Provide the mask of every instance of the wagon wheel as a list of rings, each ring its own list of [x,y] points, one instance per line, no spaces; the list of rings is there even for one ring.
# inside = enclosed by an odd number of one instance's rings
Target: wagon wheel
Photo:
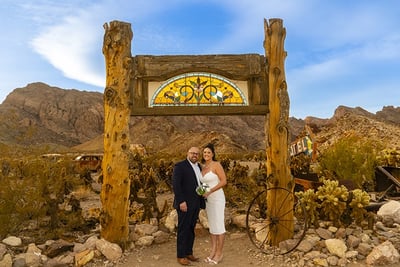
[[[252,243],[264,253],[269,254],[285,254],[294,250],[300,243],[304,237],[308,228],[306,212],[305,208],[295,195],[295,194],[284,188],[279,187],[275,187],[259,192],[251,202],[248,208],[246,216],[246,227],[247,233]],[[277,231],[278,227],[284,235],[292,236],[292,238],[280,242],[278,246],[271,245],[272,241],[272,238],[277,235],[272,235],[273,231]],[[292,210],[287,210],[286,205],[293,202],[293,219],[284,219],[285,215],[289,214]],[[269,209],[267,206],[267,196],[269,193],[271,197],[275,197],[272,200],[276,209]],[[276,196],[280,196],[281,201],[277,204]],[[287,227],[289,225],[293,225],[293,228]]]

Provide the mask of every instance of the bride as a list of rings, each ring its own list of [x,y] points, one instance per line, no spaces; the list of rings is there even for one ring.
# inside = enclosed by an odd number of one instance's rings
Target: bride
[[[223,259],[223,250],[225,235],[225,220],[224,216],[225,206],[225,197],[223,189],[227,182],[224,170],[220,162],[216,161],[214,146],[213,144],[207,144],[203,150],[203,157],[202,176],[200,180],[202,184],[207,184],[209,189],[203,196],[207,199],[206,210],[208,220],[211,243],[211,248],[210,255],[204,260],[211,264],[218,264]]]

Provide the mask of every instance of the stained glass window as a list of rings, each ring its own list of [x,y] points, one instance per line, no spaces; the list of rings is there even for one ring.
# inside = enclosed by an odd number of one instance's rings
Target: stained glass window
[[[176,105],[195,106],[205,106],[220,105],[241,106],[248,105],[245,97],[243,93],[236,84],[222,76],[209,73],[205,73],[186,73],[172,78],[161,84],[155,92],[150,102],[150,106],[172,106]]]

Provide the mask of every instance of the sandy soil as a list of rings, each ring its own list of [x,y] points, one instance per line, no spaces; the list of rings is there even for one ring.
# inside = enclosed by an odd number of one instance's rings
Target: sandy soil
[[[279,262],[282,267],[282,260],[277,259],[269,263],[265,261],[267,256],[262,253],[253,245],[245,232],[227,232],[224,249],[224,258],[217,266],[274,266]],[[136,248],[127,254],[122,262],[117,266],[124,267],[138,267],[161,266],[165,267],[174,266],[181,266],[176,259],[176,238],[171,238],[168,243],[152,245],[151,247],[143,248]],[[209,255],[208,253],[210,246],[208,233],[205,230],[197,232],[194,249],[194,254],[196,257],[200,257],[200,262],[193,262],[191,266],[211,266],[203,260]]]

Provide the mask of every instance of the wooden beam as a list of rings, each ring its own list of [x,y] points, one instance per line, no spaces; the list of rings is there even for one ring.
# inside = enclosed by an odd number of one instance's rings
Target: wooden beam
[[[268,105],[258,105],[256,106],[193,106],[160,106],[149,108],[136,108],[131,110],[131,116],[175,116],[200,115],[204,115],[208,116],[217,115],[265,115],[268,111]]]
[[[129,204],[130,182],[128,169],[129,165],[129,155],[128,155],[130,143],[129,132],[130,108],[130,78],[131,40],[133,35],[130,24],[113,20],[110,24],[104,24],[105,31],[103,47],[103,53],[105,57],[107,73],[106,74],[106,86],[104,94],[104,118],[105,122],[104,131],[104,154],[102,163],[103,179],[101,194],[102,209],[100,217],[101,229],[101,237],[113,243],[118,243],[123,249],[127,245],[129,234],[128,214]]]
[[[284,40],[286,35],[286,31],[283,27],[283,21],[280,19],[271,19],[269,24],[265,19],[264,23],[265,39],[264,46],[269,65],[268,70],[269,107],[270,111],[266,117],[266,128],[267,180],[267,188],[281,187],[293,192],[294,188],[294,182],[290,171],[289,162],[289,99],[285,77],[284,61],[286,57],[286,53],[284,49]],[[289,211],[279,219],[283,221],[269,234],[269,240],[272,245],[276,246],[282,241],[292,238],[294,226],[293,201],[288,201],[287,194],[284,190],[269,190],[267,197],[268,214],[276,215],[283,211]]]

